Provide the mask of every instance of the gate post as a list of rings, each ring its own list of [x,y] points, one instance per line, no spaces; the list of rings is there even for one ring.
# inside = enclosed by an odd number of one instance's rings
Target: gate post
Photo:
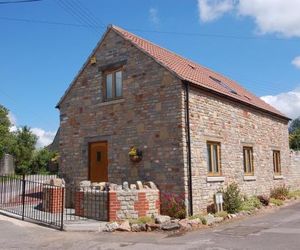
[[[25,190],[26,186],[25,181],[25,174],[23,174],[22,177],[22,220],[24,220],[25,204]]]
[[[64,221],[64,206],[65,206],[64,202],[65,198],[64,200],[65,196],[65,187],[61,187],[62,191],[61,198],[62,199],[61,202],[61,221],[60,230],[63,231]]]

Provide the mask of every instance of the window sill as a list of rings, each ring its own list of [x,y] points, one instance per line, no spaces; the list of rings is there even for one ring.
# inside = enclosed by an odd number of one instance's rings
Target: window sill
[[[225,181],[225,177],[223,176],[208,176],[207,178],[207,182],[224,182]]]
[[[248,175],[244,175],[244,181],[256,181],[256,176]]]
[[[125,101],[125,99],[121,98],[123,99],[119,99],[107,101],[101,103],[97,106],[104,106],[116,104],[121,103]]]
[[[274,175],[274,180],[281,180],[285,178],[281,175]]]

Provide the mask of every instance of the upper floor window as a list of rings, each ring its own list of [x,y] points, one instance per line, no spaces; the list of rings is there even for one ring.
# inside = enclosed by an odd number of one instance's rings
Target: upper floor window
[[[276,150],[273,150],[273,162],[274,174],[277,175],[281,175],[281,166],[280,151]]]
[[[244,167],[244,171],[245,175],[252,175],[254,174],[253,157],[253,148],[251,147],[243,147],[243,151]]]
[[[220,143],[218,142],[214,142],[208,141],[207,144],[208,163],[208,175],[211,176],[220,176],[221,174],[221,160]]]
[[[105,93],[104,99],[107,101],[117,99],[122,97],[122,90],[123,86],[122,79],[122,72],[119,68],[118,70],[112,71],[107,72],[105,75],[105,83],[104,85],[105,89],[104,93]]]

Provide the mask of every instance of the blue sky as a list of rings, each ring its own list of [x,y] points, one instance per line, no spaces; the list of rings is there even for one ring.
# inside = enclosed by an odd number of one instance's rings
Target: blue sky
[[[50,141],[58,127],[59,116],[55,106],[58,101],[105,30],[108,24],[115,24],[227,76],[237,81],[251,91],[293,118],[300,115],[300,57],[300,14],[300,0],[210,0],[163,0],[129,0],[125,1],[117,0],[104,1],[96,0],[43,0],[38,2],[13,4],[0,4],[0,28],[1,32],[0,47],[0,103],[10,109],[16,126],[29,125],[40,138],[39,145],[45,145]]]

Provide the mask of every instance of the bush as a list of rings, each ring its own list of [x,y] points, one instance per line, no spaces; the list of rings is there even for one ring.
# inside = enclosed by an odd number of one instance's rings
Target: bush
[[[288,197],[289,193],[289,189],[284,185],[280,186],[271,190],[271,192],[270,197],[276,199],[282,200],[286,200]]]
[[[238,212],[242,203],[242,199],[241,196],[240,191],[237,184],[235,183],[233,183],[229,185],[225,191],[223,190],[222,189],[224,204],[224,210],[228,212],[229,213],[234,213]]]
[[[182,219],[186,217],[186,209],[184,197],[183,195],[179,195],[162,193],[161,196],[161,214],[166,215],[167,215],[173,218]]]
[[[262,205],[262,204],[259,199],[255,196],[253,196],[249,198],[244,200],[241,205],[240,210],[247,211],[252,211],[256,208],[260,208]]]
[[[221,211],[217,213],[216,212],[215,217],[221,217],[225,219],[228,215],[229,214],[225,211]]]
[[[260,201],[263,206],[268,206],[270,201],[270,198],[268,196],[264,195],[260,195],[256,197],[260,200]]]
[[[283,205],[283,201],[279,199],[271,198],[270,199],[270,203],[275,204],[273,205],[279,206]]]
[[[202,224],[205,225],[207,225],[207,221],[205,217],[203,215],[199,214],[191,216],[187,219],[193,220],[194,219],[200,219]]]

